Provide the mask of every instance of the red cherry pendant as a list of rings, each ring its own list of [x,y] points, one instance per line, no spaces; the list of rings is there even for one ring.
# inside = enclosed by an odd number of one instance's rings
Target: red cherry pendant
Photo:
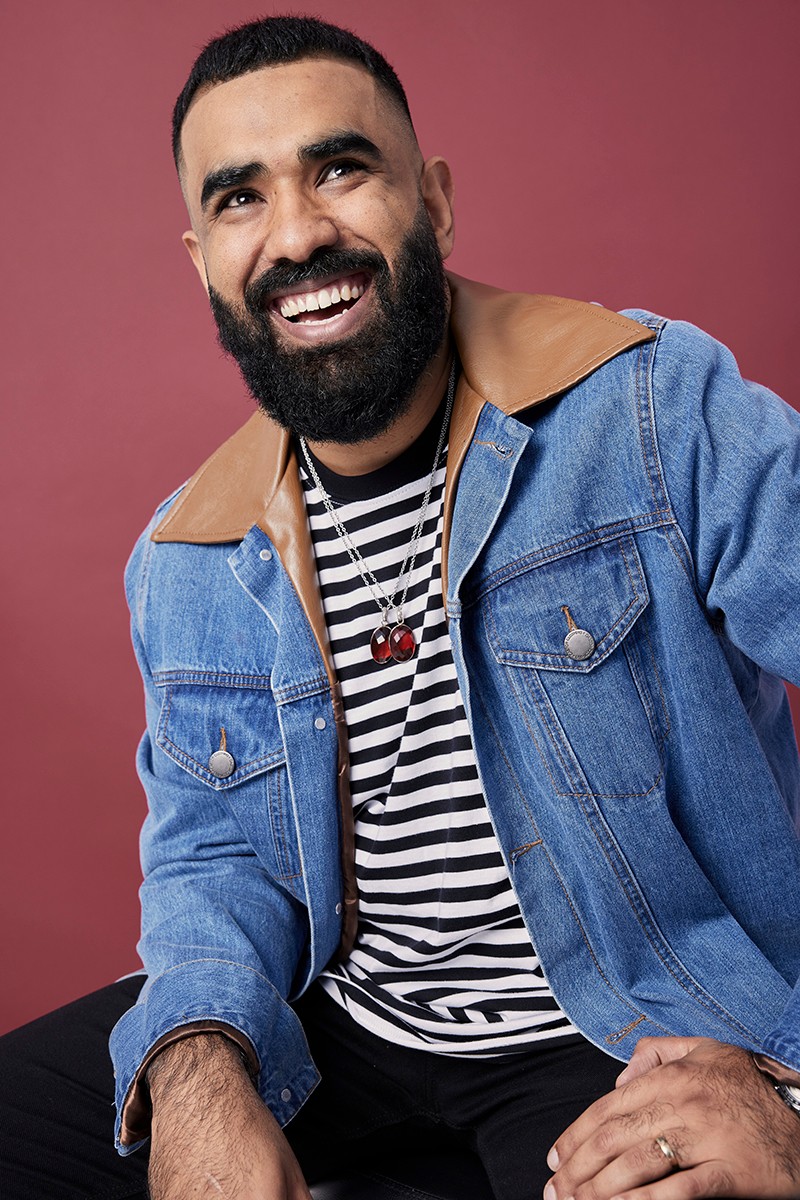
[[[412,630],[405,623],[399,623],[391,631],[389,637],[389,648],[392,659],[398,662],[404,662],[409,660],[415,655],[416,643]]]
[[[374,661],[379,664],[386,664],[391,660],[392,656],[390,641],[392,631],[388,625],[382,623],[373,633],[370,642],[370,650]]]

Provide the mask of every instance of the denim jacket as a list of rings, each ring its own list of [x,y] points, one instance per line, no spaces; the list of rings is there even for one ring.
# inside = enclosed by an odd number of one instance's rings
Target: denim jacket
[[[641,1035],[699,1034],[756,1049],[800,1070],[800,772],[783,678],[800,682],[800,417],[770,393],[741,379],[730,352],[689,325],[546,297],[513,296],[453,278],[452,332],[463,364],[451,429],[445,509],[445,601],[455,660],[489,812],[534,946],[559,1005],[588,1038],[618,1058],[628,1059]],[[121,1151],[131,1151],[148,1132],[141,1073],[154,1049],[192,1029],[222,1027],[242,1045],[263,1098],[282,1124],[291,1118],[318,1078],[290,1001],[352,943],[357,917],[344,723],[326,636],[296,465],[287,436],[257,414],[160,511],[135,548],[126,576],[135,644],[145,684],[148,726],[137,759],[151,807],[142,833],[142,959],[149,978],[137,1005],[122,1017],[113,1034]],[[222,779],[208,764],[220,748],[231,756],[232,771]]]

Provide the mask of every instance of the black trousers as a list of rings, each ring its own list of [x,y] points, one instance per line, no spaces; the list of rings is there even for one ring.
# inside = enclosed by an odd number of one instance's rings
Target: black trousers
[[[486,1059],[453,1058],[395,1046],[359,1028],[321,989],[314,989],[296,1005],[323,1080],[285,1132],[310,1183],[390,1153],[452,1145],[473,1149],[480,1157],[497,1200],[529,1200],[540,1195],[549,1174],[544,1157],[555,1139],[592,1100],[612,1089],[621,1064],[579,1038],[563,1039],[525,1053]],[[113,1148],[113,1076],[106,1046],[110,1028],[137,996],[144,977],[138,976],[111,985],[0,1038],[0,1195],[3,1200],[141,1200],[146,1197],[147,1150],[121,1159]]]

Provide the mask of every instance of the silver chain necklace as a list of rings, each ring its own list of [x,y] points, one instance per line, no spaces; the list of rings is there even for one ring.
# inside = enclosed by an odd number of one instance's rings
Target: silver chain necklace
[[[413,632],[403,619],[403,611],[415,564],[419,543],[429,504],[435,476],[446,440],[453,403],[457,373],[454,359],[449,379],[446,405],[437,447],[426,489],[411,538],[407,548],[395,587],[389,597],[363,558],[337,511],[319,476],[310,454],[305,438],[301,437],[299,441],[308,471],[321,497],[335,530],[341,538],[350,559],[357,569],[381,613],[381,622],[370,637],[370,649],[373,660],[380,664],[409,661],[414,655],[418,644]],[[396,598],[404,578],[406,582],[398,602]],[[394,612],[395,622],[390,626],[389,617]]]

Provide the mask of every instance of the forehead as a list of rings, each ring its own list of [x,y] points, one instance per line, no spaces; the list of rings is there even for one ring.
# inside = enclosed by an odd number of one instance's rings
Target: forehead
[[[354,64],[323,57],[263,68],[204,90],[194,99],[185,119],[181,138],[186,183],[222,161],[262,161],[271,169],[296,156],[297,147],[317,142],[334,130],[355,130],[365,133],[380,149],[413,155],[414,138],[404,117],[367,71]]]

